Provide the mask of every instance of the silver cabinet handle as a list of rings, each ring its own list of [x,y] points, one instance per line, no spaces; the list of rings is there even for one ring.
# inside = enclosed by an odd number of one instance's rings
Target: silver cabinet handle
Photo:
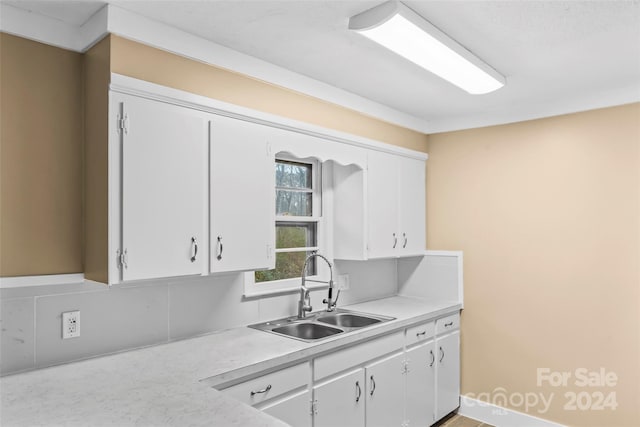
[[[431,351],[430,349],[431,361],[429,365],[429,367],[433,367],[435,360],[435,356],[432,349]]]
[[[250,392],[250,395],[253,396],[257,394],[260,394],[265,393],[271,390],[272,386],[270,383],[267,387],[261,390],[253,391]]]
[[[424,331],[416,333],[416,337],[424,336],[426,335],[426,331]]]
[[[219,236],[217,238],[217,260],[221,260],[222,259],[223,249],[222,238],[223,237]]]
[[[404,238],[403,248],[406,248],[408,241],[406,234],[407,233],[403,233],[403,240]]]
[[[370,396],[373,396],[374,393],[376,388],[376,385],[373,374],[372,376],[371,374],[370,379],[372,388],[370,392]]]
[[[439,347],[439,349],[441,353],[441,358],[440,356],[439,362],[442,362],[445,356],[445,353],[442,347]]]
[[[392,248],[395,249],[397,245],[397,239],[398,241],[396,234],[397,233],[393,233],[394,243]]]
[[[359,402],[359,401],[361,397],[362,391],[358,381],[357,380],[355,384],[356,388],[356,403]]]
[[[192,263],[196,261],[196,257],[198,252],[198,246],[197,241],[195,237],[192,237],[191,240],[192,245],[193,249],[193,254],[190,259]]]

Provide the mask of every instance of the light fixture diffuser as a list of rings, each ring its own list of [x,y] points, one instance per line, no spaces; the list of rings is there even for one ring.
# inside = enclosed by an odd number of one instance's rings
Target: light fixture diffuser
[[[349,29],[356,31],[390,50],[472,94],[485,94],[501,88],[506,82],[505,78],[494,69],[402,3],[395,1],[389,1],[350,18]]]

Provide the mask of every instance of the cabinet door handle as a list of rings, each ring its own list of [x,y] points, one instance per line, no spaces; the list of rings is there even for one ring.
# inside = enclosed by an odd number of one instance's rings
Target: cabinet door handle
[[[440,356],[439,362],[442,362],[445,356],[445,353],[442,347],[439,347],[439,349],[441,353],[441,358]]]
[[[430,349],[431,361],[429,365],[429,367],[433,367],[435,360],[435,356],[432,349],[431,351]]]
[[[406,234],[407,233],[403,233],[403,240],[404,238],[403,248],[406,248],[408,241]]]
[[[453,322],[448,322],[447,324],[446,322],[444,326],[446,327],[449,327],[453,325]]]
[[[370,376],[371,386],[372,388],[370,392],[370,396],[373,396],[374,393],[376,388],[376,384],[373,375]]]
[[[193,250],[193,254],[190,259],[192,263],[196,261],[196,257],[198,252],[198,246],[197,241],[195,237],[192,237],[191,240]]]
[[[356,381],[355,385],[356,389],[356,404],[360,400],[362,392],[361,388],[359,384],[359,381]]]
[[[221,260],[222,259],[223,249],[222,237],[218,235],[217,240],[217,260]]]
[[[267,387],[261,390],[253,391],[250,392],[250,395],[253,396],[257,394],[262,394],[267,392],[271,390],[272,386],[270,383]]]
[[[426,331],[424,331],[416,333],[416,336],[417,338],[421,336],[425,336],[426,335]]]
[[[398,239],[397,238],[396,233],[393,233],[393,236],[394,240],[393,247],[391,248],[395,249],[396,248]]]

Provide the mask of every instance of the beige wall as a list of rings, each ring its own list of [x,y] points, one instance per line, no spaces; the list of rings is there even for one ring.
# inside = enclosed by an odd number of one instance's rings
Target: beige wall
[[[464,250],[465,304],[462,328],[462,389],[464,394],[490,393],[481,400],[495,400],[502,387],[513,402],[507,406],[523,411],[516,393],[541,393],[547,398],[554,395],[548,412],[542,404],[528,410],[533,415],[574,426],[640,426],[640,104],[630,105],[513,124],[433,135],[429,137],[428,191],[428,248]],[[614,392],[619,405],[616,410],[567,410],[562,407],[569,402],[564,393]],[[575,369],[598,370],[602,368],[618,376],[616,387],[576,387]],[[566,387],[537,386],[537,368],[571,372]]]
[[[0,32],[0,61],[1,73],[0,108],[1,112],[0,149],[0,276],[12,276],[82,272],[82,88],[80,84],[82,73],[82,55],[6,34]]]
[[[427,135],[366,116],[358,112],[255,79],[230,71],[195,61],[116,36],[111,36],[111,70],[116,73],[187,91],[227,102],[325,127],[420,151],[426,152]]]

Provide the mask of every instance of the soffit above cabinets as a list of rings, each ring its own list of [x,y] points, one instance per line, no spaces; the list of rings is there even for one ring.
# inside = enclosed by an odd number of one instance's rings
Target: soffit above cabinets
[[[640,101],[640,1],[430,1],[406,0],[405,4],[506,76],[507,84],[501,90],[485,95],[470,95],[347,29],[349,17],[383,2],[363,0],[319,1],[151,1],[109,1],[121,15],[128,12],[128,22],[153,22],[180,30],[186,36],[208,41],[261,61],[241,72],[358,110],[379,118],[428,133],[511,122]],[[107,2],[59,1],[3,1],[3,5],[47,16],[57,22],[73,26],[91,18]],[[138,29],[129,31],[120,23],[109,30],[145,42]],[[270,66],[271,71],[263,76],[258,75]]]

